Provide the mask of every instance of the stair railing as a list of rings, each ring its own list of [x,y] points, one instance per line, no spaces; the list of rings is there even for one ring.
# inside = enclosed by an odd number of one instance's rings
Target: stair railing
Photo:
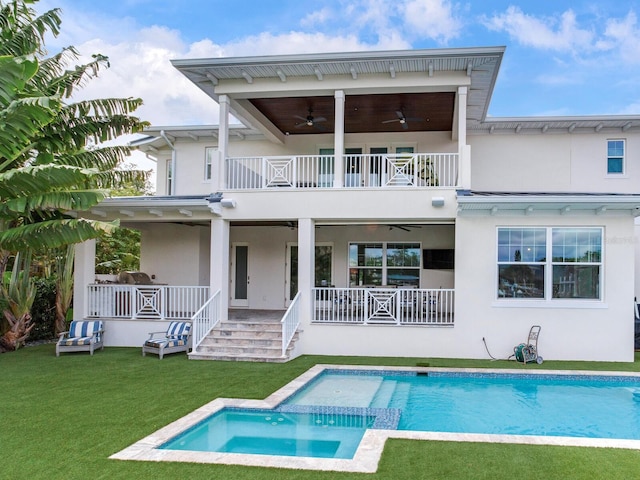
[[[281,320],[282,330],[282,356],[284,357],[289,346],[297,330],[300,323],[300,312],[299,301],[301,296],[301,292],[298,292]]]
[[[220,320],[220,296],[221,292],[219,289],[213,296],[209,298],[201,308],[191,317],[192,327],[192,351],[196,351],[196,350],[203,340],[217,324]]]

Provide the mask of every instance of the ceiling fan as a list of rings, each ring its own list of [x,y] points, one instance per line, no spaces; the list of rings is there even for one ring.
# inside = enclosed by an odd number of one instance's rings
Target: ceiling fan
[[[308,116],[304,117],[296,115],[293,117],[301,120],[303,120],[295,125],[295,127],[298,128],[309,126],[307,127],[313,127],[321,129],[321,127],[316,124],[327,121],[326,117],[315,117],[312,115],[313,111],[311,107],[308,110]]]
[[[407,118],[402,111],[403,110],[399,110],[395,112],[398,118],[382,121],[381,123],[385,124],[389,123],[398,122],[402,125],[402,128],[406,130],[410,127],[408,127],[408,122],[415,122],[422,121],[422,119],[420,118]]]

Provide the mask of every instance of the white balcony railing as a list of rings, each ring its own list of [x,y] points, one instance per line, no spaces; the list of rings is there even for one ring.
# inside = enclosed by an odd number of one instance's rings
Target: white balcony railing
[[[455,153],[417,153],[408,154],[344,155],[342,185],[346,188],[424,187],[434,188],[441,187],[456,187],[458,183],[459,155]],[[334,156],[318,155],[294,155],[292,156],[258,157],[241,157],[227,158],[225,166],[225,188],[232,190],[254,190],[280,187],[302,189],[314,189],[333,188],[335,179]]]
[[[454,325],[453,309],[454,303],[454,289],[372,288],[330,288],[321,287],[313,289],[313,310],[314,314],[313,323],[380,324],[403,325]]]
[[[98,284],[88,285],[88,308],[87,317],[92,318],[154,319],[174,319],[189,320],[205,303],[209,297],[209,286],[170,286],[148,285]]]

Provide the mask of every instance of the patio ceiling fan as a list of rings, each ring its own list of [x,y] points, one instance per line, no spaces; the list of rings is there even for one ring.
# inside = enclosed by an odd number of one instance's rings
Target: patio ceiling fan
[[[308,110],[308,116],[304,117],[297,115],[293,117],[298,119],[303,120],[295,125],[296,128],[307,127],[312,127],[322,129],[322,127],[316,124],[327,121],[326,117],[315,117],[312,115],[313,111],[311,107]]]
[[[408,127],[408,122],[418,122],[423,120],[420,118],[407,118],[404,114],[402,110],[395,111],[397,118],[389,120],[382,121],[383,124],[398,122],[401,124],[403,129],[408,130],[409,126]]]

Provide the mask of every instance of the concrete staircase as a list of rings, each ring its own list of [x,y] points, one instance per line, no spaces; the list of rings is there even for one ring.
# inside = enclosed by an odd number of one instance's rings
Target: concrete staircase
[[[197,350],[189,354],[189,359],[236,361],[271,362],[285,362],[289,360],[291,352],[298,337],[297,331],[285,355],[282,357],[282,333],[281,320],[285,311],[246,310],[229,310],[229,319],[219,323],[214,329],[202,342]]]

